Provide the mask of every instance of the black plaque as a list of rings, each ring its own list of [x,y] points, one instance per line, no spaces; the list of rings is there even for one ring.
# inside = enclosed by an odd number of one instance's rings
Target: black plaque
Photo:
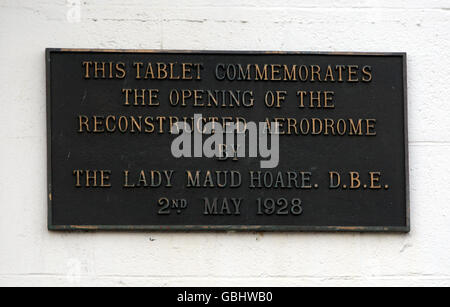
[[[409,232],[409,225],[406,66],[406,53],[322,53],[286,52],[215,52],[47,49],[48,181],[49,194],[48,225],[51,230],[255,231],[354,231]],[[171,145],[176,136],[170,134],[170,118],[193,118],[195,113],[220,122],[239,122],[238,118],[258,123],[277,119],[280,124],[280,157],[278,167],[271,169],[261,169],[261,158],[241,158],[222,161],[216,158],[174,158],[171,152]],[[206,98],[219,90],[227,96],[216,105]],[[194,177],[199,171],[198,182],[189,185],[188,170]],[[230,180],[236,175],[234,186]]]

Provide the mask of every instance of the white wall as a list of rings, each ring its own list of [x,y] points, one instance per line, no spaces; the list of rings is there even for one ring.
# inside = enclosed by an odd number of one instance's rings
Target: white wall
[[[65,0],[0,0],[0,285],[234,285],[292,285],[296,286],[355,285],[450,285],[450,73],[450,2],[446,0],[319,0],[81,0],[81,21],[67,17],[70,9]],[[377,234],[222,234],[100,233],[55,233],[46,231],[46,115],[44,53],[45,47],[86,48],[117,48],[229,50],[358,51],[408,51],[411,202],[412,230],[409,235]]]

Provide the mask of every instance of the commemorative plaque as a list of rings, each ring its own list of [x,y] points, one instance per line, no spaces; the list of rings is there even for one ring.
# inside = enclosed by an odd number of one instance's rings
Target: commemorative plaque
[[[221,52],[48,49],[46,53],[47,70],[48,140],[48,226],[50,230],[252,231],[352,231],[409,232],[406,70],[406,53],[313,53],[291,52]]]

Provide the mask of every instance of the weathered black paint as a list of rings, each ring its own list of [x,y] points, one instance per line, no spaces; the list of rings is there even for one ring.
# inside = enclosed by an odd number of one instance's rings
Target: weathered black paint
[[[48,181],[49,193],[48,224],[50,230],[83,230],[232,231],[353,231],[408,232],[410,228],[409,213],[406,72],[406,54],[354,53],[248,52],[135,51],[127,50],[89,50],[47,49]],[[312,171],[320,189],[308,191],[288,190],[248,190],[245,175],[249,170],[259,170],[258,160],[242,160],[238,162],[220,162],[204,159],[173,159],[170,154],[170,141],[172,137],[168,135],[80,135],[76,133],[76,116],[82,114],[100,114],[104,111],[120,114],[157,113],[169,115],[175,112],[163,102],[157,111],[126,109],[121,104],[120,88],[124,84],[129,88],[158,88],[163,92],[173,88],[231,89],[246,88],[257,90],[333,90],[346,94],[346,99],[340,99],[332,115],[336,117],[368,117],[378,119],[377,136],[356,138],[316,136],[301,137],[285,136],[280,139],[281,162],[278,170]],[[250,83],[217,82],[210,71],[206,70],[202,81],[185,82],[181,85],[173,81],[157,81],[144,85],[131,78],[126,81],[113,80],[88,82],[82,78],[81,63],[86,60],[134,62],[179,61],[218,63],[257,63],[348,64],[371,65],[374,69],[374,80],[371,84],[328,83],[306,84],[270,82]],[[391,189],[378,191],[334,191],[328,189],[326,173],[331,170],[342,171],[382,171],[384,182],[389,183]],[[186,189],[181,175],[185,169],[240,170],[244,175],[244,185],[238,189]],[[125,190],[121,188],[122,181],[121,172],[125,169],[174,169],[179,173],[174,188],[157,190]],[[303,201],[304,213],[300,216],[256,216],[256,197],[289,198],[300,197]],[[307,117],[327,118],[327,111],[305,110],[299,111],[294,104],[274,113],[258,103],[252,110],[217,110],[207,115],[245,117],[249,120],[259,121],[267,116],[300,116],[295,112],[304,112]],[[204,216],[199,197],[244,197],[246,204],[241,216],[220,217]],[[111,189],[78,189],[74,187],[73,169],[111,169],[115,175]],[[188,198],[190,208],[180,215],[158,216],[157,198],[164,196],[174,198]],[[191,116],[199,111],[190,108],[176,111],[177,116]]]

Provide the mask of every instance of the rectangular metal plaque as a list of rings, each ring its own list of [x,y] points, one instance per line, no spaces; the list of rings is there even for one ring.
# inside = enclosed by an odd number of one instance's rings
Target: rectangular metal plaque
[[[409,232],[406,70],[406,53],[217,52],[48,49],[46,55],[47,62],[49,230],[263,231],[358,231]]]

